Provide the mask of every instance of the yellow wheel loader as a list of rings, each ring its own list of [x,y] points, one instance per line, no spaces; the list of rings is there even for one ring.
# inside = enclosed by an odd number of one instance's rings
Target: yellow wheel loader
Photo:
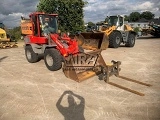
[[[136,34],[133,30],[129,25],[124,24],[124,17],[119,15],[116,16],[112,16],[108,17],[108,20],[106,24],[97,24],[95,30],[91,31],[93,32],[79,33],[81,34],[77,35],[77,38],[81,46],[86,49],[93,49],[91,48],[98,49],[106,49],[106,47],[103,47],[103,44],[107,44],[105,39],[108,37],[109,39],[109,47],[114,48],[118,48],[122,42],[127,47],[133,47],[135,44]],[[91,44],[94,43],[93,45]],[[92,46],[94,47],[91,47]]]
[[[4,48],[2,49],[8,48],[12,48],[19,47],[15,44],[17,43],[11,43],[11,36],[10,38],[9,33],[8,35],[5,29],[5,27],[3,23],[0,23],[0,48]]]

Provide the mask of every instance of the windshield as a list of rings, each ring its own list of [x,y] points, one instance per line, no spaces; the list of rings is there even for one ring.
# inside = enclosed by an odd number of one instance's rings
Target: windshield
[[[46,15],[39,15],[39,17],[40,23],[42,27],[42,31],[44,32],[44,30],[49,32],[50,33],[57,33],[58,29],[56,16]]]
[[[107,21],[109,25],[114,26],[118,25],[117,24],[118,18],[117,16],[111,16],[107,19],[109,20]]]
[[[0,23],[0,28],[4,29],[4,24],[2,23]]]

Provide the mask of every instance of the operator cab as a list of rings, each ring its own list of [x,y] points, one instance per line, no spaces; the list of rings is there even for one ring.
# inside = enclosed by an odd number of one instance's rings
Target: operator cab
[[[112,16],[108,17],[108,22],[107,20],[108,24],[108,25],[113,26],[117,26],[117,30],[125,31],[124,30],[124,17],[123,17],[119,15],[115,16]]]
[[[57,17],[59,15],[55,14],[49,14],[37,13],[33,13],[35,14],[31,14],[30,16],[33,23],[33,28],[32,26],[33,30],[33,35],[36,36],[41,37],[45,36],[50,33],[56,33],[58,32]]]
[[[0,27],[1,29],[5,29],[5,27],[3,23],[0,23]]]
[[[56,32],[58,31],[57,24],[57,18],[55,16],[45,15],[39,15],[40,25],[41,30],[41,34],[58,33]]]
[[[124,18],[122,16],[118,15],[116,16],[111,16],[107,17],[106,21],[107,22],[103,23],[96,24],[96,26],[95,30],[100,31],[104,31],[110,27],[110,26],[113,27],[111,26],[116,26],[116,30],[124,31]]]

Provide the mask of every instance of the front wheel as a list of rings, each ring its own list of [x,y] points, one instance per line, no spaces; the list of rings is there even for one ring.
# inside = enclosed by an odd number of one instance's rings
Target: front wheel
[[[39,60],[38,54],[33,51],[32,46],[28,45],[29,46],[25,46],[25,52],[26,58],[28,62],[33,63],[40,61]]]
[[[51,49],[46,49],[44,55],[44,61],[47,68],[51,71],[56,71],[60,69],[61,69],[62,65],[62,57],[60,53],[57,49],[53,48],[49,48]]]
[[[113,31],[109,36],[109,47],[114,48],[118,48],[119,47],[121,43],[122,37],[121,33],[116,31]]]
[[[129,34],[128,40],[126,44],[124,45],[127,47],[133,47],[135,44],[135,35],[133,34]]]

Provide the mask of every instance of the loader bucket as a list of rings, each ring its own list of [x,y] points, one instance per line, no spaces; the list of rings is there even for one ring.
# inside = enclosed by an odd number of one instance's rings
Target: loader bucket
[[[67,77],[78,82],[80,82],[90,78],[96,75],[95,71],[93,71],[94,67],[98,65],[101,65],[105,67],[106,65],[101,55],[101,50],[95,50],[97,51],[93,51],[86,53],[81,53],[77,55],[71,57],[71,56],[67,58],[66,59],[63,66],[63,71],[66,77]]]
[[[82,48],[89,50],[103,49],[103,50],[108,48],[109,40],[107,35],[104,34],[106,33],[100,32],[95,33],[93,32],[83,32],[85,33],[81,33],[77,35],[76,36],[77,41],[78,39],[78,43],[81,47],[82,45]]]

